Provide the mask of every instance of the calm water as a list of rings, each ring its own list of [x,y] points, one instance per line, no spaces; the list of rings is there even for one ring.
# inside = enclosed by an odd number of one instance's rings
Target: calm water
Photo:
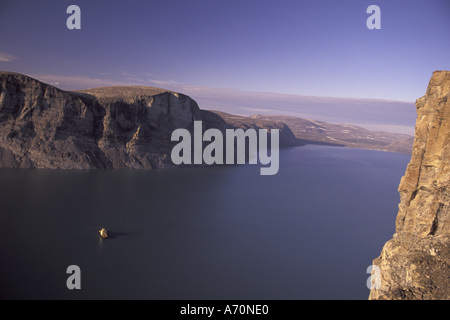
[[[0,298],[18,299],[368,299],[366,269],[379,254],[383,244],[393,235],[399,197],[396,189],[410,157],[406,155],[364,150],[318,146],[306,146],[282,150],[280,154],[281,167],[276,176],[259,176],[259,165],[216,168],[212,167],[135,171],[130,170],[104,171],[0,170]],[[68,265],[78,265],[81,269],[81,290],[67,290]],[[111,231],[112,239],[101,241],[97,232],[102,226]]]

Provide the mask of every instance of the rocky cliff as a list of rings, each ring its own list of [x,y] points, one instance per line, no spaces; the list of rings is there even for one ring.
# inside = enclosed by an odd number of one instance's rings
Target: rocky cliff
[[[76,169],[99,168],[146,168],[161,167],[168,164],[171,146],[170,135],[174,129],[182,127],[188,128],[194,120],[201,120],[200,111],[195,101],[184,95],[160,89],[141,87],[123,87],[101,88],[76,92],[67,92],[20,74],[12,73],[0,73],[0,166],[5,167]]]
[[[175,142],[171,142],[171,133],[178,128],[185,128],[193,132],[193,121],[203,121],[204,128],[213,127],[224,130],[229,127],[223,119],[216,115],[200,110],[196,102],[186,95],[162,89],[149,87],[112,87],[98,88],[74,92],[64,91],[24,75],[10,72],[0,72],[0,168],[41,168],[64,169],[115,168],[150,168],[171,166],[170,152]],[[294,135],[286,125],[280,132],[280,137],[289,137]],[[284,139],[279,142],[281,146],[295,145],[295,141]]]
[[[396,221],[396,232],[391,240],[386,243],[379,257],[372,262],[380,268],[380,288],[371,290],[369,299],[450,299],[450,190],[449,186],[450,180],[450,71],[435,71],[431,79],[425,95],[416,101],[417,117],[412,157],[399,186],[400,200],[399,209]]]

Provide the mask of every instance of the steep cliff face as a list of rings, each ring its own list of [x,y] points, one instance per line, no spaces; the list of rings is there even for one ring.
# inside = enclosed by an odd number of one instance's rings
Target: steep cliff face
[[[183,128],[193,131],[194,121],[203,121],[204,128],[216,128],[222,130],[230,127],[220,116],[206,111],[200,110],[196,102],[186,95],[157,88],[147,87],[112,87],[98,88],[74,92],[64,91],[21,74],[9,72],[0,72],[0,167],[9,168],[87,169],[92,168],[150,168],[172,166],[170,154],[173,147],[177,142],[170,141],[174,129]],[[295,138],[288,126],[275,126],[280,128],[280,146],[296,145]],[[268,129],[275,127],[270,123],[265,123]]]
[[[400,199],[399,209],[396,221],[396,232],[391,240],[386,243],[379,257],[372,262],[380,267],[381,275],[380,288],[371,290],[369,299],[450,299],[450,174],[450,71],[435,71],[431,79],[426,94],[416,101],[417,118],[412,156],[411,160],[399,185]]]
[[[174,144],[171,140],[171,133],[178,128],[193,129],[193,121],[202,121],[200,109],[195,101],[185,95],[156,88],[142,87],[107,87],[80,91],[78,92],[96,97],[96,102],[104,108],[105,112],[101,122],[102,134],[99,138],[97,143],[99,147],[111,161],[113,168],[125,167],[130,168],[142,168],[163,167],[171,164],[170,153]]]
[[[190,128],[195,120],[201,120],[200,111],[195,101],[184,95],[160,89],[141,87],[120,87],[100,88],[75,92],[67,92],[20,74],[5,72],[1,72],[0,77],[0,167],[77,169],[98,168],[144,168],[163,167],[170,164],[171,132],[177,128]]]

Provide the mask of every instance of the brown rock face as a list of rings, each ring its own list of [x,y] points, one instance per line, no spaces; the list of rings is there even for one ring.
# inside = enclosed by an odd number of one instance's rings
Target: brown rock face
[[[416,102],[417,118],[412,158],[400,183],[399,190],[401,199],[396,222],[396,233],[393,238],[387,242],[382,250],[380,257],[374,260],[373,264],[379,266],[381,270],[381,288],[371,290],[369,299],[450,299],[450,174],[450,71],[435,71],[431,79],[426,94]]]

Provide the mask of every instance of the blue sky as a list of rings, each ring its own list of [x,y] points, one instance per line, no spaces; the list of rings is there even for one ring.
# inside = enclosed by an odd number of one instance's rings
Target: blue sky
[[[208,0],[108,1],[64,0],[50,1],[0,0],[0,70],[14,71],[34,76],[65,89],[79,89],[103,85],[132,84],[155,86],[172,89],[182,88],[233,89],[248,92],[264,92],[325,97],[345,97],[396,100],[412,102],[424,94],[433,70],[450,70],[450,0],[317,0],[313,1],[287,0]],[[367,7],[373,3],[381,8],[381,30],[370,30],[366,27]],[[74,3],[81,8],[81,30],[68,30],[66,8]]]

